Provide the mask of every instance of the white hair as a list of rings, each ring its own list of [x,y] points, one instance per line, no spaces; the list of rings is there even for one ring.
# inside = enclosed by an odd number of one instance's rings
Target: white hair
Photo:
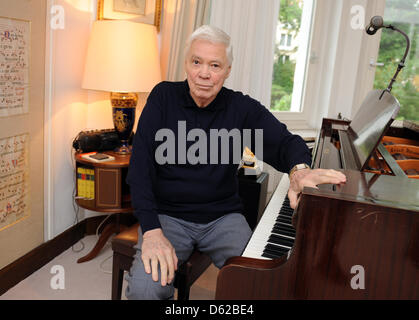
[[[193,41],[198,40],[205,40],[209,41],[213,43],[221,43],[225,45],[226,49],[227,58],[230,66],[232,65],[233,59],[233,51],[232,46],[230,42],[230,36],[222,30],[216,27],[208,25],[203,25],[194,31],[189,37],[186,43],[185,50],[186,54],[190,48]]]

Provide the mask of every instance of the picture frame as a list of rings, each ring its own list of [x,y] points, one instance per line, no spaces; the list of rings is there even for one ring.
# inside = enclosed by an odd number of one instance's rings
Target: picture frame
[[[0,92],[2,93],[0,97],[0,118],[26,114],[29,112],[30,84],[31,36],[31,22],[28,20],[0,16]]]
[[[131,20],[130,21],[155,25],[158,33],[160,30],[161,10],[162,0],[98,0],[97,5],[97,19],[100,20]]]

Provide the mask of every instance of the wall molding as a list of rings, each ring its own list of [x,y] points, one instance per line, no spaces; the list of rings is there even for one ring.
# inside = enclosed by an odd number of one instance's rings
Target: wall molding
[[[49,8],[54,4],[54,0],[47,0],[46,27],[45,56],[45,83],[44,102],[45,100],[44,109],[44,242],[53,238],[53,205],[54,201],[53,192],[53,174],[52,151],[52,103],[53,81],[53,51],[54,33],[51,29],[49,24],[50,18],[50,12]]]

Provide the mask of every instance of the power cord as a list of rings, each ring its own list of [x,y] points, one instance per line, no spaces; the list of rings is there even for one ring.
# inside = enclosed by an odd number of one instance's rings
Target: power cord
[[[80,209],[76,202],[76,187],[77,179],[76,175],[73,175],[75,180],[73,184],[73,199],[72,203],[73,207],[73,210],[75,214],[75,219],[73,225],[75,225],[79,223],[79,217],[78,217]],[[77,253],[83,251],[85,247],[85,245],[82,239],[80,239],[77,243],[72,246],[72,251]],[[75,245],[78,243],[82,244],[80,249],[75,249]]]
[[[110,255],[101,262],[99,266],[100,271],[101,271],[106,274],[112,274],[112,271],[106,270],[103,266],[105,262],[109,260],[109,259],[113,257],[113,255]],[[99,225],[96,230],[96,237],[99,238],[99,231],[101,227],[106,221],[108,219],[112,216],[112,214],[108,214],[106,218],[102,220],[102,221]],[[106,244],[106,245],[109,244],[109,239]]]
[[[104,269],[103,264],[111,258],[114,256],[112,255],[110,255],[101,262],[99,267],[100,271],[101,271],[106,274],[112,274],[112,271],[111,271]]]

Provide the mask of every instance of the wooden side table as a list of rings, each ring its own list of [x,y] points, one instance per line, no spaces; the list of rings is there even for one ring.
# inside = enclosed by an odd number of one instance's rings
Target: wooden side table
[[[119,233],[127,228],[119,223],[119,214],[133,211],[131,204],[131,198],[128,185],[125,182],[129,164],[130,155],[119,155],[113,152],[102,152],[115,157],[115,160],[98,163],[87,160],[81,157],[81,154],[75,154],[76,166],[76,178],[79,168],[93,169],[94,173],[94,197],[91,199],[76,198],[76,202],[80,207],[94,211],[106,213],[116,213],[116,222],[108,224],[103,230],[94,248],[88,254],[77,261],[79,263],[91,260],[96,257],[107,241],[114,233]],[[77,195],[80,195],[79,185],[77,182]]]

